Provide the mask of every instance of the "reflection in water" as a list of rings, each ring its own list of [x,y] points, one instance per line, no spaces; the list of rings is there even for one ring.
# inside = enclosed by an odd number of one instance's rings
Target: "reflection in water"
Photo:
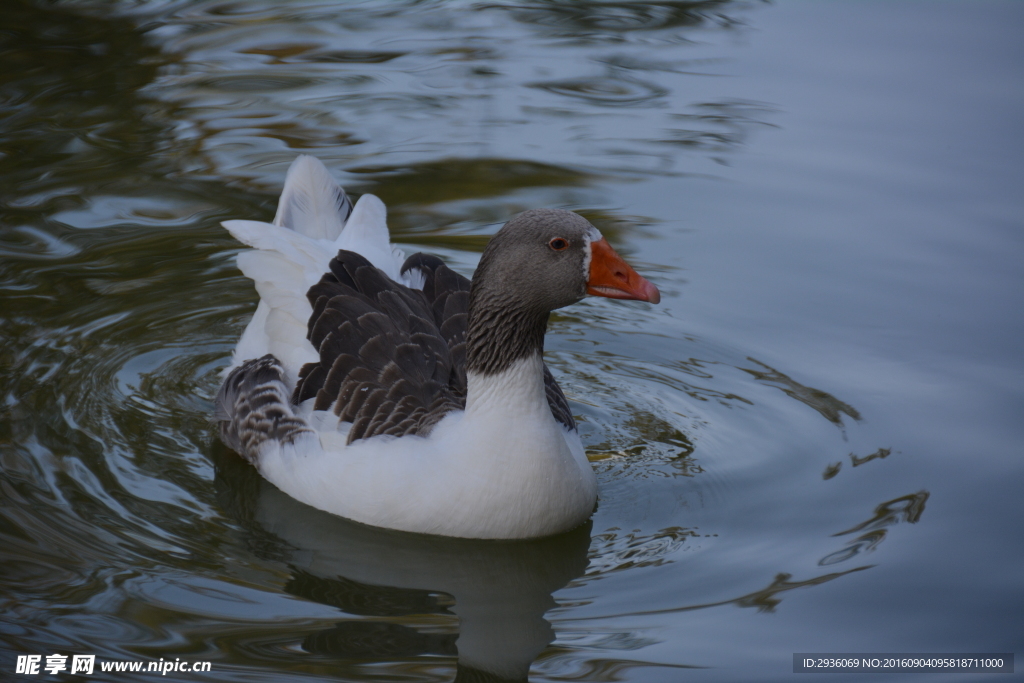
[[[419,245],[451,247],[482,252],[490,235],[462,234],[467,230],[475,232],[482,226],[500,226],[512,215],[534,206],[527,190],[536,189],[552,194],[593,184],[597,177],[593,174],[556,165],[509,159],[479,157],[470,159],[449,159],[396,166],[359,166],[348,171],[356,175],[357,182],[373,181],[372,191],[384,201],[389,211],[389,227],[396,241],[412,241]]]
[[[727,600],[659,609],[630,612],[625,614],[607,615],[589,618],[583,617],[574,621],[584,621],[602,619],[612,619],[620,617],[679,613],[728,605],[733,605],[755,609],[759,612],[773,612],[781,602],[781,594],[792,590],[824,584],[852,573],[869,569],[874,565],[866,565],[839,572],[826,574],[800,581],[791,581],[792,574],[781,572],[776,575],[769,585],[756,591]]]
[[[632,660],[603,657],[593,657],[580,661],[571,661],[548,672],[547,680],[564,681],[579,681],[583,683],[614,683],[631,680],[648,680],[645,670],[663,674],[667,671],[699,670],[709,668],[697,665],[654,663]],[[674,677],[668,680],[686,680]]]
[[[59,5],[16,1],[4,2],[0,48],[0,138],[4,154],[0,154],[0,200],[6,207],[12,203],[24,205],[26,197],[80,183],[83,173],[90,184],[122,182],[126,159],[137,168],[146,166],[162,138],[165,123],[150,115],[148,99],[141,92],[171,58],[146,40],[142,31],[128,18],[73,11]]]
[[[526,680],[533,661],[555,638],[543,614],[557,605],[551,594],[585,572],[590,541],[590,524],[558,536],[530,541],[481,541],[401,533],[357,524],[303,505],[279,491],[238,458],[220,448],[217,483],[221,500],[267,544],[266,533],[280,541],[269,556],[288,565],[292,573],[283,590],[299,597],[335,607],[350,615],[364,618],[339,621],[334,627],[306,636],[302,645],[307,652],[339,658],[395,659],[423,655],[458,655],[458,680],[493,681]],[[458,619],[458,636],[435,632],[438,627],[452,628],[449,619],[424,621],[424,615],[455,615]]]
[[[731,602],[742,607],[753,607],[759,612],[773,612],[781,600],[780,594],[793,589],[823,584],[845,575],[870,568],[870,566],[861,566],[843,572],[827,574],[802,581],[790,581],[793,575],[786,573],[778,573],[771,584],[765,588],[732,601]]]
[[[626,457],[653,457],[670,462],[680,475],[693,476],[703,471],[699,464],[692,458],[694,447],[689,437],[670,423],[650,413],[643,413],[638,411],[623,424],[624,428],[619,436],[603,428],[605,439],[599,442],[586,441],[588,456],[592,462],[617,456]],[[579,418],[581,435],[586,436],[595,436],[594,419],[583,417]],[[621,436],[629,440],[625,441],[614,437]]]
[[[325,50],[323,44],[313,43],[294,43],[277,45],[252,47],[238,51],[242,54],[266,55],[273,58],[270,64],[285,64],[294,62],[303,63],[329,63],[333,62],[371,64],[387,62],[407,54],[403,52],[373,51],[367,50]]]
[[[873,460],[878,459],[883,459],[887,457],[891,454],[891,448],[879,448],[878,450],[871,454],[861,457],[851,453],[849,455],[851,461],[852,467],[857,467]]]
[[[741,4],[720,0],[695,0],[647,2],[616,2],[584,3],[562,0],[549,0],[545,2],[526,3],[515,5],[492,5],[508,10],[517,21],[549,29],[553,35],[569,37],[580,40],[608,39],[618,33],[637,31],[653,31],[662,29],[695,28],[709,25],[721,28],[732,28],[739,22],[728,14],[728,10]]]
[[[621,106],[634,107],[647,105],[649,101],[666,96],[668,91],[654,84],[612,72],[604,76],[586,77],[555,81],[537,82],[528,85],[557,94],[585,100],[589,104],[601,106]]]
[[[765,103],[740,100],[695,104],[691,108],[695,113],[673,113],[673,119],[687,124],[686,128],[670,128],[666,130],[668,136],[653,142],[675,145],[716,154],[712,158],[720,164],[727,165],[727,161],[722,155],[745,144],[754,128],[774,125],[761,119],[776,111],[773,107]]]
[[[755,4],[714,1],[710,2],[603,3],[539,2],[526,5],[411,3],[396,13],[380,2],[348,5],[338,22],[323,19],[329,12],[315,3],[298,6],[250,3],[245,12],[218,12],[214,19],[201,10],[181,13],[168,48],[186,57],[161,82],[160,97],[174,109],[178,136],[192,174],[242,178],[251,186],[266,185],[268,163],[285,168],[297,149],[314,149],[325,162],[395,166],[432,160],[493,158],[585,166],[665,173],[680,163],[679,152],[698,151],[720,162],[725,151],[735,151],[758,118],[757,104],[734,98],[678,103],[686,78],[705,63],[687,50],[696,34],[732,34]],[[699,138],[705,142],[682,150],[673,147]],[[588,204],[547,198],[546,204]]]
[[[877,459],[884,459],[889,456],[892,452],[890,448],[880,448],[876,451],[866,456],[859,456],[853,453],[848,454],[853,468]],[[823,473],[823,479],[827,480],[836,476],[842,468],[842,462],[840,461],[835,463],[828,465]]]
[[[831,479],[837,475],[841,469],[842,465],[841,461],[835,463],[829,464],[823,472],[822,477],[825,481]]]
[[[849,559],[860,553],[873,551],[886,537],[888,527],[901,522],[914,524],[918,522],[924,510],[926,502],[930,495],[928,491],[921,491],[915,494],[906,495],[881,504],[875,508],[873,517],[849,529],[833,534],[833,536],[842,536],[864,531],[865,533],[852,540],[841,550],[831,553],[820,560],[819,565],[823,566],[835,564]],[[888,454],[888,449],[879,449],[884,452]],[[864,462],[870,459],[870,455]]]
[[[749,361],[754,362],[766,370],[759,370],[744,368],[739,368],[748,373],[758,380],[781,389],[787,395],[812,408],[831,422],[841,427],[843,426],[842,413],[855,420],[861,420],[859,412],[851,406],[823,391],[802,385],[786,375],[765,364],[748,357]]]
[[[903,496],[881,504],[875,510],[873,517],[847,530],[834,534],[834,536],[840,536],[860,531],[866,529],[875,529],[896,524],[900,522],[913,523],[918,522],[924,510],[926,502],[930,495],[928,491],[920,491],[920,492]]]
[[[414,628],[395,623],[359,620],[339,622],[335,627],[305,636],[301,644],[302,649],[309,653],[328,656],[335,659],[403,659],[426,655],[456,657],[458,653],[456,644],[457,636],[450,634],[423,633]],[[284,589],[290,593],[294,587],[290,584]],[[402,612],[394,616],[401,616],[413,612]],[[368,616],[382,616],[371,611]],[[300,593],[295,593],[301,597],[308,597]]]
[[[886,535],[886,529],[882,529],[869,532],[854,539],[842,549],[834,552],[827,555],[819,561],[819,566],[827,566],[840,563],[849,559],[863,552],[871,552],[879,545]]]
[[[594,556],[587,570],[587,578],[600,578],[612,573],[633,568],[659,566],[669,561],[668,558],[677,552],[687,541],[701,536],[694,530],[678,527],[669,527],[650,534],[644,534],[636,530],[625,532],[618,530],[610,530],[593,536]]]

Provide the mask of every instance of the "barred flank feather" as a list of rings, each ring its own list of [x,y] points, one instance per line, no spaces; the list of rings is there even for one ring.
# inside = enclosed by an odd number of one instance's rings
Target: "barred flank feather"
[[[288,392],[283,380],[284,369],[273,355],[268,354],[258,359],[248,360],[229,374],[221,388],[216,399],[217,409],[216,418],[219,422],[221,437],[225,443],[252,463],[256,465],[260,446],[265,442],[271,440],[284,444],[292,444],[301,433],[313,433],[304,419],[295,415],[288,400]]]

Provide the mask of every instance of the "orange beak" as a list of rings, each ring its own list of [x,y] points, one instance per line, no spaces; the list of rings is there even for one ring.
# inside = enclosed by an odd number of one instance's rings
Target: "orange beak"
[[[640,300],[655,304],[660,301],[660,294],[657,288],[628,265],[612,248],[604,238],[591,243],[591,258],[587,292],[592,295],[620,299]]]

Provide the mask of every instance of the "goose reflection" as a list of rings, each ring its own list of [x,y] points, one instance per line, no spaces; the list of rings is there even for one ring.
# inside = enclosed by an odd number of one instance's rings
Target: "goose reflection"
[[[275,488],[225,449],[215,458],[220,502],[262,541],[256,544],[267,554],[290,565],[292,575],[283,590],[297,596],[335,607],[352,616],[378,618],[342,620],[332,628],[308,635],[301,644],[307,652],[344,659],[389,660],[424,655],[458,655],[457,681],[526,681],[533,661],[554,639],[554,631],[543,615],[557,604],[551,594],[585,572],[590,541],[590,523],[559,536],[525,541],[489,541],[428,536],[386,530],[355,523],[301,504]],[[457,636],[418,631],[405,616],[457,615],[460,629]]]

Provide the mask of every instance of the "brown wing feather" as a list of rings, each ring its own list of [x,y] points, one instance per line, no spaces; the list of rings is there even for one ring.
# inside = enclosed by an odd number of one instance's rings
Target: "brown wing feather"
[[[465,407],[466,387],[465,365],[467,320],[470,280],[451,270],[437,257],[416,253],[404,263],[402,273],[418,267],[425,279],[422,292],[394,282],[357,253],[343,250],[330,262],[330,270],[306,294],[313,307],[306,334],[321,358],[303,367],[291,401],[297,404],[314,397],[316,410],[332,410],[344,421],[352,422],[348,441],[384,434],[399,436],[410,434],[426,435],[447,412]],[[567,427],[576,428],[567,402],[550,372],[545,368],[546,393],[554,417]]]
[[[426,434],[447,412],[465,407],[464,387],[456,389],[448,385],[453,373],[451,351],[435,321],[432,303],[424,293],[393,282],[358,253],[341,250],[330,264],[330,270],[306,294],[314,308],[308,324],[308,337],[321,358],[303,367],[292,399],[297,403],[315,397],[314,407],[319,410],[332,409],[342,421],[352,422],[348,441],[380,435]]]

